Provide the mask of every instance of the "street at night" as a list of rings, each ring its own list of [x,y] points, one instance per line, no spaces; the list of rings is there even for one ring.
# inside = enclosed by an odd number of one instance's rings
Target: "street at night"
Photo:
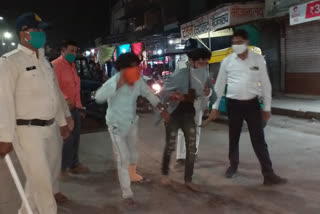
[[[146,0],[46,1],[34,0],[28,1],[2,0],[0,8],[0,214],[196,214],[320,214],[320,0]]]
[[[67,196],[71,198],[71,202],[61,205],[58,214],[73,214],[137,213],[145,214],[149,213],[166,214],[182,213],[186,214],[197,213],[254,214],[258,213],[265,214],[275,213],[288,214],[297,214],[302,213],[317,214],[320,208],[319,183],[318,179],[319,175],[318,167],[320,148],[318,144],[320,136],[319,132],[320,122],[315,121],[291,119],[287,117],[274,116],[266,128],[267,140],[269,144],[275,170],[283,175],[287,176],[290,181],[285,187],[263,187],[261,183],[262,179],[259,166],[251,147],[248,133],[245,127],[241,142],[239,174],[234,180],[224,179],[224,172],[228,164],[227,154],[228,146],[227,125],[218,123],[211,123],[203,132],[203,140],[200,149],[199,160],[196,164],[195,175],[195,181],[205,186],[207,193],[194,193],[185,188],[181,184],[172,189],[163,186],[159,183],[160,178],[161,156],[164,145],[163,126],[157,127],[153,125],[153,116],[142,114],[140,124],[139,145],[141,152],[138,166],[144,174],[153,179],[152,183],[133,186],[140,208],[134,211],[126,211],[121,208],[119,201],[121,197],[118,190],[119,184],[114,163],[112,159],[112,153],[111,140],[106,132],[93,133],[82,135],[83,146],[81,150],[81,155],[92,170],[90,174],[82,176],[76,176],[72,182],[62,183],[62,188]],[[13,190],[5,198],[1,198],[1,213],[15,213],[19,203],[19,195]],[[175,172],[173,166],[170,175],[178,182],[183,182],[183,172]],[[7,180],[5,187],[14,190],[14,185],[10,180],[9,173],[6,178],[0,179]],[[4,163],[0,163],[2,168]]]

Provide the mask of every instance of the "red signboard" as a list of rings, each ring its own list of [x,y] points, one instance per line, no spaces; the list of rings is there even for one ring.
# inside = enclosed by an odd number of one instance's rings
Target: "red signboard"
[[[318,1],[317,1],[307,4],[306,13],[306,19],[310,18],[319,17],[320,17],[320,0]]]

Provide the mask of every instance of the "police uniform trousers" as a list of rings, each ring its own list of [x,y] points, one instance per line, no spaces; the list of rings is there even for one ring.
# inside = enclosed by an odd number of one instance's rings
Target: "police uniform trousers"
[[[57,135],[57,124],[55,123],[49,126],[17,126],[16,131],[17,135],[17,139],[14,143],[14,146],[24,172],[26,177],[26,182],[25,189],[26,195],[34,214],[57,214],[57,206],[54,198],[52,174],[50,167],[50,162],[52,162],[55,151],[50,151],[50,147],[61,141],[59,135]],[[27,214],[26,210],[23,203],[18,214]],[[49,155],[52,152],[53,156]]]

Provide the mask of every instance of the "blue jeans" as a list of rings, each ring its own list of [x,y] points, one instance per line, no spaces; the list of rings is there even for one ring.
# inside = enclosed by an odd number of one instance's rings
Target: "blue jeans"
[[[79,158],[78,151],[79,153],[80,135],[81,121],[81,117],[80,113],[78,109],[76,109],[70,112],[74,121],[74,129],[71,133],[69,137],[65,140],[64,141],[62,155],[62,171],[66,171],[67,169],[71,169],[77,167],[79,164]]]

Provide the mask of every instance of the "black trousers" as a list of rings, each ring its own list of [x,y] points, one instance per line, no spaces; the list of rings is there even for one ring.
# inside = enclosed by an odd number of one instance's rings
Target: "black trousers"
[[[265,140],[263,127],[262,114],[259,102],[258,98],[246,101],[230,99],[227,100],[227,108],[229,120],[229,158],[231,167],[237,168],[239,163],[239,141],[242,129],[244,119],[247,123],[250,135],[252,145],[255,153],[260,163],[263,175],[266,176],[273,174],[272,164],[268,150],[268,146]]]
[[[186,183],[192,181],[193,172],[195,159],[195,155],[197,150],[196,147],[196,127],[194,117],[194,113],[183,113],[185,114],[178,115],[172,114],[170,121],[166,125],[166,144],[165,149],[163,154],[162,165],[162,175],[168,175],[171,156],[172,152],[175,150],[176,146],[178,130],[180,129],[184,132],[186,147],[186,157],[185,170],[185,174],[184,179]]]

